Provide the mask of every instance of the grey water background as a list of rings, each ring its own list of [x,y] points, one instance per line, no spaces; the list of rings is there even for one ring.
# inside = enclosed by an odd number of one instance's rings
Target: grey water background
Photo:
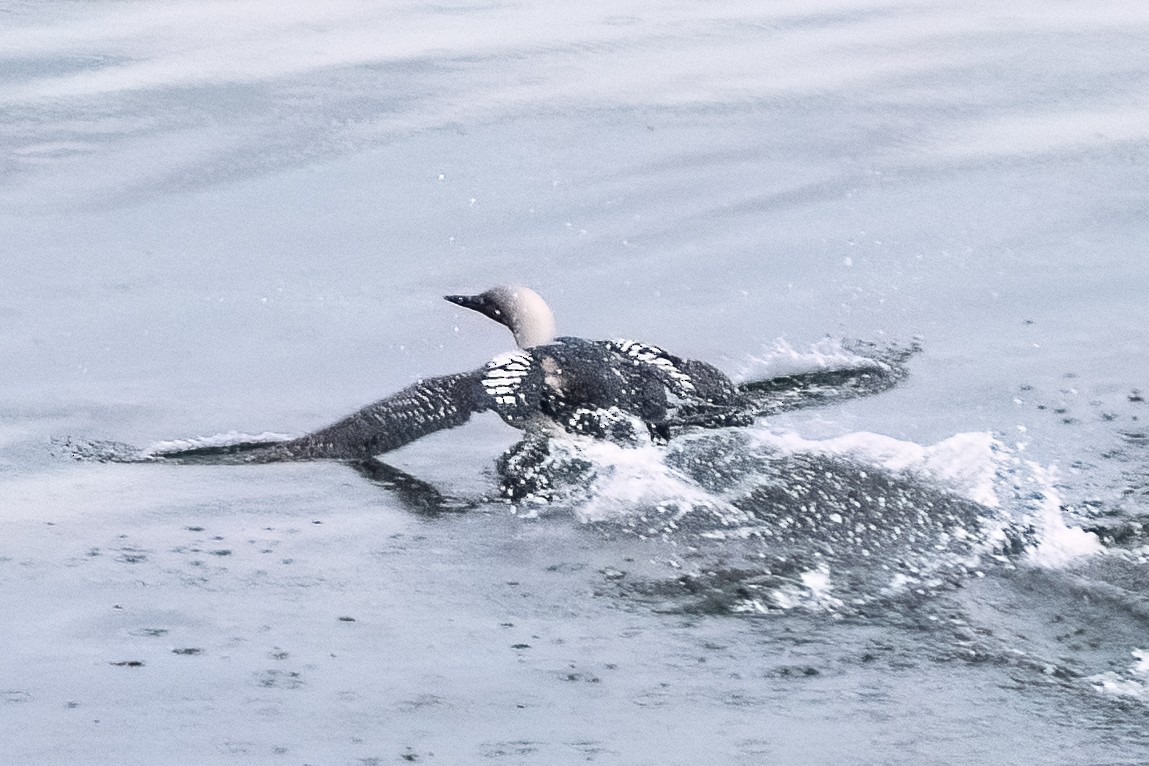
[[[1149,761],[1146,679],[1131,651],[1148,648],[1143,544],[1136,533],[1146,514],[1145,411],[1149,220],[1149,9],[1139,2],[860,2],[756,3],[339,3],[7,3],[0,6],[0,600],[0,754],[11,763],[476,763],[762,763],[1131,764]],[[924,342],[905,384],[879,397],[791,414],[766,425],[818,439],[868,430],[925,446],[961,432],[988,431],[1029,459],[1057,469],[1068,522],[1129,532],[1108,554],[1054,566],[1006,566],[947,591],[851,614],[799,609],[757,617],[699,611],[624,586],[645,577],[660,582],[679,551],[665,541],[603,536],[564,512],[523,519],[498,506],[430,519],[338,464],[197,467],[74,463],[51,450],[59,436],[137,443],[230,431],[304,433],[420,377],[473,368],[509,345],[501,329],[443,302],[440,295],[524,282],[548,298],[565,334],[637,338],[734,370],[783,339],[800,351],[824,337]],[[392,462],[453,495],[480,496],[493,484],[490,465],[516,434],[491,417],[404,449]]]

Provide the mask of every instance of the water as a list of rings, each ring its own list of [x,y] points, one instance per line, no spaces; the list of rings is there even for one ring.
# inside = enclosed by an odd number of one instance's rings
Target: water
[[[1149,759],[1146,583],[1146,341],[1149,12],[1142,4],[881,2],[650,4],[372,4],[343,0],[323,4],[169,2],[10,4],[0,7],[0,326],[0,632],[0,752],[6,762],[465,763],[1142,763]],[[497,484],[492,464],[517,434],[488,416],[388,457],[420,483],[369,480],[341,465],[179,466],[71,462],[52,439],[150,442],[233,431],[305,433],[420,377],[474,368],[509,345],[502,330],[440,299],[512,279],[535,286],[554,306],[562,333],[642,339],[738,373],[785,373],[833,358],[837,338],[923,345],[904,384],[879,396],[778,415],[747,429],[692,436],[664,452],[575,444],[596,470],[592,481],[550,504],[517,508],[483,501]],[[825,530],[767,535],[804,518],[777,493],[808,499],[821,492],[828,510],[851,508],[876,526],[824,548]],[[878,524],[892,508],[953,521],[902,545]],[[427,487],[470,511],[427,515]]]

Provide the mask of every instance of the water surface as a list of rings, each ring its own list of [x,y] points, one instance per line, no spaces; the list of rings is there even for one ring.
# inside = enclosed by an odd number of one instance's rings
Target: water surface
[[[1140,763],[1146,761],[1145,440],[1147,246],[1149,242],[1149,13],[1140,2],[962,2],[600,3],[229,3],[8,3],[0,8],[0,360],[0,629],[8,639],[0,667],[0,750],[10,762],[462,763]],[[1031,550],[884,595],[846,586],[882,570],[855,550],[793,575],[796,591],[759,579],[747,561],[778,552],[763,538],[642,530],[636,520],[665,508],[754,509],[741,495],[656,454],[604,456],[591,493],[539,510],[481,502],[496,483],[491,465],[516,434],[491,417],[404,449],[392,461],[473,510],[428,518],[397,494],[339,465],[173,466],[71,462],[51,439],[152,441],[232,431],[305,433],[422,376],[474,368],[509,345],[501,329],[440,300],[507,280],[527,282],[550,300],[565,334],[642,339],[737,372],[817,367],[826,338],[924,344],[904,385],[884,395],[767,419],[709,450],[720,458],[763,443],[798,462],[827,452],[856,472],[893,472],[905,497],[946,491],[956,504],[994,497],[1008,522],[1046,522]],[[745,490],[778,480],[762,467],[738,474]],[[1081,527],[1119,538],[1097,550]]]

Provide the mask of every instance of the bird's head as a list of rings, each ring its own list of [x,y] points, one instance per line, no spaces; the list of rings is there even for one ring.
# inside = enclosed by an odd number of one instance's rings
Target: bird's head
[[[519,286],[498,286],[476,295],[449,295],[444,298],[455,304],[478,312],[508,327],[512,332],[518,346],[525,349],[550,343],[555,339],[556,328],[553,314],[543,299],[534,290]]]

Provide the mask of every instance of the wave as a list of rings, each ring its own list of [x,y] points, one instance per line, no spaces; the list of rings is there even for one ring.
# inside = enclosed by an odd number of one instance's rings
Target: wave
[[[609,535],[625,534],[669,543],[676,554],[670,558],[671,578],[662,582],[626,583],[633,595],[679,602],[672,608],[743,612],[767,612],[802,607],[840,611],[907,594],[923,594],[999,566],[1059,567],[1102,550],[1096,536],[1066,523],[1050,471],[1019,457],[989,433],[966,433],[926,446],[867,432],[814,442],[792,432],[759,427],[690,434],[668,447],[627,448],[578,438],[554,442],[544,459],[546,475],[567,480],[549,485],[548,503],[525,503],[520,512],[528,516],[563,511]]]

